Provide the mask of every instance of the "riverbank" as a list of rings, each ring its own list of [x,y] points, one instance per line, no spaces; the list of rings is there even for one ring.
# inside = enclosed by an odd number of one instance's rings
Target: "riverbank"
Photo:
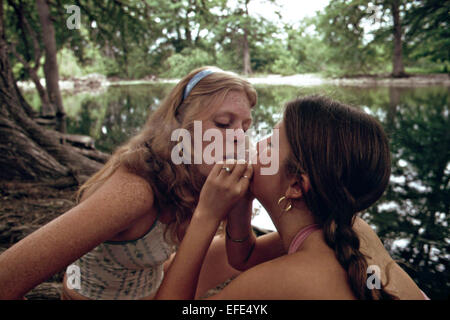
[[[269,85],[308,86],[330,85],[343,86],[368,87],[386,86],[399,87],[417,87],[437,85],[444,86],[450,86],[450,75],[446,74],[429,74],[411,75],[405,78],[392,78],[387,75],[369,76],[363,76],[348,78],[327,78],[317,74],[298,74],[293,76],[268,75],[249,77],[244,77],[251,83],[255,85]],[[101,93],[110,86],[129,85],[136,85],[160,83],[176,83],[181,79],[165,79],[152,76],[137,80],[130,80],[115,78],[108,78],[103,75],[97,74],[92,74],[78,78],[64,79],[59,82],[61,91],[76,93],[89,91],[94,93],[97,92]],[[25,90],[35,90],[34,84],[29,80],[24,82],[18,82],[19,87]],[[42,86],[45,86],[45,80],[41,79]]]
[[[450,76],[446,74],[413,75],[405,78],[393,78],[386,75],[372,76],[364,76],[348,78],[326,78],[316,74],[300,74],[291,76],[269,75],[265,77],[246,78],[253,84],[260,84],[300,86],[331,85],[344,86],[370,87],[383,86],[408,87],[437,85],[450,86]]]

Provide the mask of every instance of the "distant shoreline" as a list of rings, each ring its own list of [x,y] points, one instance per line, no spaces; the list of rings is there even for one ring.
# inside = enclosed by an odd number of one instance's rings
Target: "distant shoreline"
[[[450,75],[446,74],[432,74],[414,75],[404,78],[393,78],[381,75],[379,76],[364,76],[348,78],[328,78],[315,74],[298,74],[293,76],[268,75],[249,77],[244,77],[251,83],[255,85],[274,85],[307,86],[332,85],[340,86],[373,87],[379,86],[384,87],[418,87],[438,85],[441,86],[450,86]],[[108,78],[103,75],[97,74],[93,74],[82,77],[70,79],[60,80],[60,87],[61,91],[77,93],[89,91],[93,92],[102,91],[111,86],[152,84],[159,83],[176,83],[181,79],[168,79],[153,77],[137,80],[129,80],[114,78]],[[26,91],[35,90],[34,84],[30,81],[18,82],[19,87]],[[45,86],[45,80],[41,79],[42,86]]]
[[[386,76],[366,76],[347,78],[328,78],[313,74],[300,74],[296,75],[283,77],[278,75],[270,75],[260,78],[246,78],[253,84],[287,85],[298,86],[331,85],[344,86],[372,87],[375,86],[390,86],[403,87],[426,86],[435,85],[450,86],[450,76],[446,74],[414,75],[412,75],[406,78],[393,78]]]

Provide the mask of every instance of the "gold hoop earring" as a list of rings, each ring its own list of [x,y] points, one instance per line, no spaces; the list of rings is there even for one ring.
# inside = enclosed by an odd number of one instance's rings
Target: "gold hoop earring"
[[[283,212],[287,212],[287,211],[291,210],[292,206],[292,204],[289,200],[288,203],[287,207],[283,208],[282,209]],[[287,197],[283,196],[278,200],[278,205],[279,207],[281,203],[285,200],[287,199],[285,198]]]

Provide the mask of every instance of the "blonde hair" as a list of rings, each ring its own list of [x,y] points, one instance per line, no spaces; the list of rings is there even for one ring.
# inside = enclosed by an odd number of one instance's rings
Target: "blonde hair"
[[[86,191],[90,193],[99,187],[121,166],[146,179],[154,192],[154,203],[157,210],[167,209],[171,214],[171,221],[169,227],[172,241],[180,243],[180,234],[187,225],[197,204],[200,191],[206,178],[199,173],[195,166],[189,167],[185,164],[175,165],[171,160],[171,151],[178,141],[171,141],[171,134],[175,129],[184,128],[192,132],[194,120],[202,120],[208,118],[223,102],[227,94],[231,91],[245,92],[251,107],[256,105],[257,95],[250,83],[234,74],[226,72],[217,71],[207,76],[197,83],[184,101],[182,98],[184,89],[192,77],[199,72],[211,67],[203,67],[194,70],[180,81],[163,101],[157,110],[150,114],[142,130],[123,145],[117,148],[107,163],[95,174],[82,185],[78,192],[78,200]]]

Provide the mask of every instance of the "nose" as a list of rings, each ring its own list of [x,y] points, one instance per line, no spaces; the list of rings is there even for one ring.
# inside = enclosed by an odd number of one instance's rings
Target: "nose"
[[[244,121],[236,120],[232,123],[232,124],[231,128],[236,131],[237,130],[239,130],[245,132],[245,131],[247,128],[248,127]]]
[[[245,141],[245,137],[246,135],[243,129],[241,128],[235,128],[234,131],[234,143],[236,143],[240,142]]]
[[[230,158],[234,158],[236,159],[241,157],[245,157],[245,153],[244,153],[242,148],[246,149],[245,148],[246,134],[241,128],[237,128],[233,127],[231,131],[227,131],[224,137],[224,143],[225,157]]]

